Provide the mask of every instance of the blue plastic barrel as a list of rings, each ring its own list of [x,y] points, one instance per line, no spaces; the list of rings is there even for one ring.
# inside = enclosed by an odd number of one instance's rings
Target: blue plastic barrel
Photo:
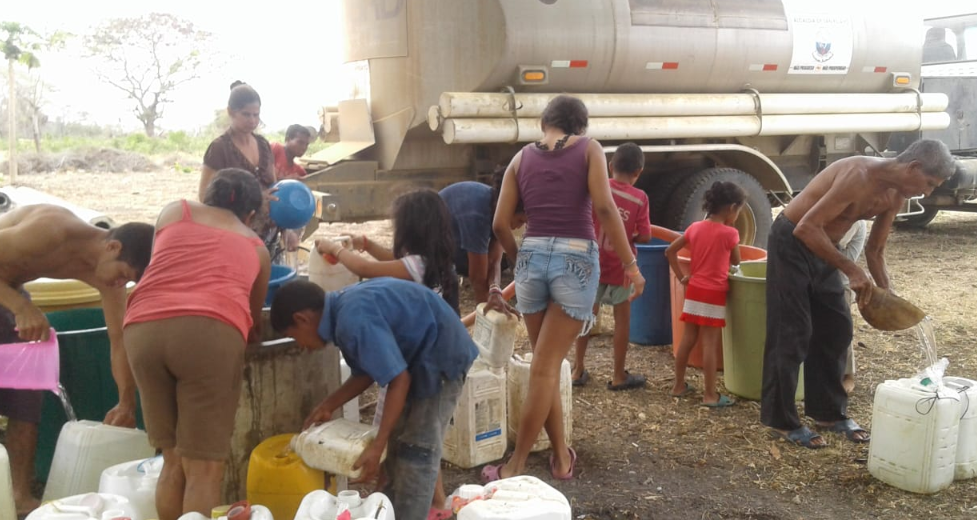
[[[297,276],[296,271],[290,267],[282,265],[272,264],[271,270],[265,302],[265,306],[270,306],[272,302],[277,289]]]
[[[661,239],[654,239],[650,244],[637,244],[637,257],[639,269],[646,281],[645,289],[641,296],[632,302],[629,335],[629,342],[642,345],[667,345],[672,343],[670,286],[669,282],[669,266],[664,253],[669,244]]]

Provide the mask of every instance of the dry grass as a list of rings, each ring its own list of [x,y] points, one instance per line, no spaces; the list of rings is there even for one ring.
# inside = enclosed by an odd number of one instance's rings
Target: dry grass
[[[649,376],[647,389],[612,394],[603,387],[611,374],[610,311],[604,310],[605,333],[591,341],[587,365],[593,377],[589,386],[574,391],[574,445],[580,453],[579,478],[567,483],[553,483],[573,501],[575,518],[752,518],[756,519],[833,518],[977,518],[977,480],[954,483],[950,489],[932,496],[914,495],[885,485],[869,475],[863,462],[868,450],[829,434],[830,448],[813,452],[772,440],[760,424],[758,404],[744,400],[729,410],[711,411],[696,406],[701,393],[682,400],[669,397],[673,360],[668,347],[631,347],[629,370]],[[977,274],[973,251],[977,251],[977,215],[943,213],[923,232],[895,231],[890,239],[886,257],[897,292],[925,310],[935,321],[941,356],[950,357],[949,374],[977,379],[977,354],[974,350]],[[119,222],[131,220],[153,221],[159,208],[166,202],[196,195],[197,174],[164,173],[114,174],[51,174],[23,176],[25,183],[84,206],[105,211]],[[857,349],[859,375],[848,413],[869,430],[874,388],[884,380],[913,375],[922,363],[915,336],[910,333],[883,333],[871,330],[857,316],[855,338],[865,346]],[[389,222],[323,225],[321,231],[332,235],[364,233],[389,246]],[[477,470],[447,469],[447,486],[478,482]],[[531,456],[529,472],[549,481],[545,454]],[[463,312],[472,308],[471,293],[466,287],[462,300]],[[697,389],[703,388],[699,372],[692,370],[690,381]]]

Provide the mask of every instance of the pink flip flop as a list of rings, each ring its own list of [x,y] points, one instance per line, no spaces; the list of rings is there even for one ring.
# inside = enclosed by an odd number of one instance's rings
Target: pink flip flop
[[[551,474],[554,479],[563,481],[572,480],[574,476],[575,467],[577,460],[577,455],[574,449],[568,447],[570,458],[570,467],[567,473],[559,476],[555,471],[555,466],[556,460],[552,454],[550,458],[550,464]]]
[[[427,520],[448,520],[453,516],[453,512],[449,509],[438,509],[431,507],[427,516]]]
[[[505,463],[493,465],[491,464],[484,466],[481,472],[481,479],[483,484],[487,484],[501,479],[500,475],[501,469]]]

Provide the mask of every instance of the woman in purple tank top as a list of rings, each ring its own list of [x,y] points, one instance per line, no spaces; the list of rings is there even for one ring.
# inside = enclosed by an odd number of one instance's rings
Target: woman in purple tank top
[[[506,170],[492,228],[509,258],[516,258],[515,273],[517,308],[524,316],[533,352],[528,393],[533,398],[524,404],[514,453],[506,464],[485,466],[482,473],[483,480],[489,481],[522,474],[531,448],[544,425],[552,445],[550,467],[553,478],[567,480],[573,478],[576,454],[565,442],[561,401],[559,391],[561,365],[576,337],[589,331],[594,319],[592,312],[599,276],[598,252],[592,221],[594,213],[609,237],[634,288],[632,299],[642,293],[645,281],[639,271],[609,187],[606,158],[599,142],[582,136],[587,126],[587,109],[579,99],[561,94],[548,104],[541,117],[542,139],[523,148],[514,158]],[[528,222],[525,238],[518,251],[510,224],[519,201],[523,205]]]

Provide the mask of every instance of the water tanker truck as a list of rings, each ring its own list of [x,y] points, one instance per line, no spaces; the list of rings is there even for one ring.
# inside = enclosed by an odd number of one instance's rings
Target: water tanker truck
[[[540,138],[539,115],[549,99],[563,92],[582,98],[590,112],[588,135],[599,140],[610,154],[620,142],[636,141],[646,153],[646,168],[637,186],[649,193],[654,223],[681,230],[700,217],[703,192],[716,180],[733,180],[748,190],[748,208],[736,222],[745,243],[765,246],[773,207],[785,203],[829,163],[856,154],[883,155],[894,135],[908,137],[951,129],[947,91],[920,92],[924,25],[920,15],[879,0],[853,2],[773,0],[344,0],[345,57],[356,84],[354,96],[321,113],[324,133],[336,143],[309,159],[306,183],[322,194],[321,221],[385,219],[391,199],[406,187],[440,188],[457,181],[486,179],[498,165],[505,165],[522,146]],[[922,213],[918,200],[905,211]]]

